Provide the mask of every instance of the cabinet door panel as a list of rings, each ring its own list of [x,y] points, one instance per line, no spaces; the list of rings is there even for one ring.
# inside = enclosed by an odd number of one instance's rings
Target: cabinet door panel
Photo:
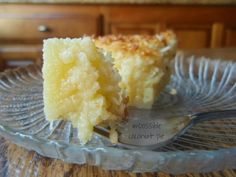
[[[111,33],[114,34],[147,34],[152,35],[160,31],[161,29],[161,24],[134,24],[130,23],[128,24],[112,24],[111,27]]]
[[[187,48],[185,49],[194,48],[204,48],[209,46],[208,37],[207,33],[204,31],[197,30],[199,31],[193,30],[176,30],[176,34],[178,38],[179,42],[179,48]]]
[[[167,28],[173,29],[177,35],[179,44],[178,43],[179,48],[184,49],[188,49],[205,48],[210,47],[211,33],[211,26],[193,25],[179,25],[178,26],[174,25],[168,25]]]
[[[167,25],[159,23],[155,24],[133,24],[129,23],[131,24],[112,24],[111,27],[111,33],[116,34],[148,34],[152,35],[161,31],[164,29],[170,29],[174,30],[178,38],[179,44],[179,48],[183,49],[187,49],[204,48],[210,47],[211,33],[211,26],[207,25],[196,25],[192,24],[188,25],[174,25],[176,24],[171,25]]]
[[[225,46],[228,47],[235,47],[236,45],[236,27],[230,27],[232,28],[227,28],[225,31]]]

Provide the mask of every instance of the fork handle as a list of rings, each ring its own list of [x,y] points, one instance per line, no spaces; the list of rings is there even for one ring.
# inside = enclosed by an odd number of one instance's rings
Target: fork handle
[[[219,111],[214,111],[198,113],[191,115],[191,118],[194,123],[198,123],[202,121],[209,120],[219,119],[232,118],[236,118],[236,110],[221,110]]]

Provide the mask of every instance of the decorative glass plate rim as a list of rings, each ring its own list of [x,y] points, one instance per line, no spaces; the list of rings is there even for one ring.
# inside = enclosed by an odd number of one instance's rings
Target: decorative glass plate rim
[[[143,172],[164,171],[170,173],[176,174],[190,172],[206,172],[223,169],[223,167],[231,168],[235,168],[236,160],[228,161],[224,162],[224,167],[220,161],[220,160],[228,158],[232,158],[232,156],[236,156],[236,147],[230,148],[224,148],[217,150],[190,150],[175,152],[157,152],[145,150],[139,150],[121,149],[114,147],[107,147],[105,146],[95,147],[88,145],[84,145],[84,146],[61,142],[38,137],[34,135],[28,135],[20,133],[15,131],[11,128],[5,125],[0,125],[0,134],[4,137],[13,141],[14,143],[24,147],[27,149],[35,151],[42,155],[47,154],[48,157],[61,159],[67,162],[71,163],[75,163],[82,164],[87,163],[93,165],[97,165],[102,167],[106,169],[115,170],[126,170],[136,172]],[[197,167],[190,169],[186,168],[176,169],[174,165],[173,167],[167,165],[169,160],[175,160],[177,165],[183,163],[186,165],[190,162],[190,157],[195,159],[196,162],[201,163],[201,167]],[[113,165],[109,160],[115,157],[117,164]],[[204,162],[203,159],[210,156],[207,162]],[[207,163],[212,163],[211,167],[206,167]],[[8,70],[3,73],[0,76],[5,73],[13,71],[12,70]],[[124,158],[127,162],[123,164]],[[28,146],[31,141],[31,147]],[[147,164],[144,163],[149,163],[149,167]],[[13,70],[19,70],[18,68]],[[176,159],[180,159],[177,162]],[[136,163],[137,161],[141,164]]]
[[[44,151],[40,148],[40,144],[44,144],[49,150],[48,152],[54,151],[57,153],[48,155],[46,157],[58,159],[62,160],[68,163],[83,164],[87,164],[92,165],[99,166],[107,170],[121,170],[130,171],[135,173],[163,171],[164,172],[173,174],[192,173],[194,172],[199,173],[204,173],[219,170],[232,169],[236,167],[235,163],[236,163],[235,155],[236,158],[236,147],[232,148],[224,148],[217,150],[191,150],[175,152],[157,152],[146,150],[141,150],[121,149],[113,147],[93,147],[84,145],[84,146],[73,145],[52,140],[48,140],[31,135],[24,135],[14,131],[9,127],[0,125],[0,135],[9,140],[13,143],[25,148],[29,150],[33,150],[43,156],[45,156]],[[190,169],[186,168],[180,170],[175,168],[177,166],[169,166],[166,169],[166,165],[161,164],[164,158],[170,160],[173,158],[182,159],[176,164],[181,164],[184,162],[185,165],[189,163],[189,157],[196,159],[197,163],[201,163],[201,167],[194,168]],[[101,163],[102,157],[97,156],[96,159],[91,160],[91,151],[94,153],[104,152],[103,156],[110,155],[110,158],[118,158],[119,156],[115,155],[119,150],[119,155],[127,160],[129,165],[127,167],[127,162],[122,166],[122,162],[114,166],[108,163]],[[150,157],[154,158],[152,164],[158,164],[153,168],[145,168],[141,166],[145,164],[142,164],[139,166],[134,166],[134,161],[136,160],[145,161],[150,163]],[[78,162],[78,159],[71,160],[67,158],[68,154],[76,157],[82,155],[81,162]],[[28,147],[28,142],[33,142],[34,144],[33,148]],[[227,161],[222,164],[222,159],[235,159],[231,161]],[[67,153],[62,152],[63,147],[67,149]],[[206,162],[202,161],[207,157],[211,157]],[[210,164],[213,166],[208,168],[208,164]],[[70,151],[74,153],[72,155]],[[75,151],[78,154],[74,154]]]

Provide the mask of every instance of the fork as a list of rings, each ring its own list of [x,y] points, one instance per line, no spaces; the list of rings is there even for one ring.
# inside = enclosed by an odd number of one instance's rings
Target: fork
[[[236,118],[236,110],[220,110],[218,111],[204,112],[192,114],[184,116],[176,116],[167,118],[143,119],[140,117],[131,117],[128,121],[123,123],[119,125],[117,130],[118,132],[118,141],[117,145],[125,148],[132,149],[154,149],[162,147],[172,142],[177,138],[183,134],[189,129],[193,126],[201,122],[206,121],[218,119]],[[109,138],[109,134],[110,130],[106,127],[96,126],[94,130],[97,134],[105,138]]]

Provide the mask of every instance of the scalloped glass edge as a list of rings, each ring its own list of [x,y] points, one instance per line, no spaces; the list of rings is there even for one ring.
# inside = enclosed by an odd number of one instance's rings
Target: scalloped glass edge
[[[88,146],[68,145],[67,143],[57,142],[53,140],[48,140],[28,135],[24,135],[20,133],[12,131],[11,129],[6,126],[0,126],[0,133],[3,137],[8,139],[18,145],[30,150],[34,150],[41,155],[53,158],[57,158],[69,163],[94,165],[99,166],[107,170],[123,170],[135,172],[152,172],[161,171],[173,174],[179,174],[193,172],[201,173],[227,169],[231,169],[236,168],[236,148],[228,148],[210,151],[206,150],[178,151],[180,152],[158,152],[143,150],[131,150],[119,149],[111,147],[96,147]],[[30,143],[31,147],[28,147]],[[192,164],[193,160],[195,164]]]

